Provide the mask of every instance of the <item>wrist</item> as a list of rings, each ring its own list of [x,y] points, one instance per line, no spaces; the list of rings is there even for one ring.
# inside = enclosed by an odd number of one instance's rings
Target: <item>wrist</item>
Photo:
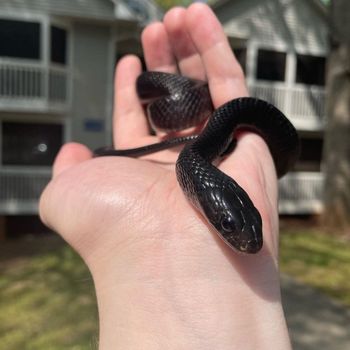
[[[100,321],[100,349],[190,349],[232,349],[232,347],[243,349],[270,349],[273,343],[275,348],[286,349],[290,348],[289,341],[280,299],[278,273],[274,260],[265,252],[255,256],[237,255],[230,250],[218,245],[207,250],[199,242],[196,247],[185,240],[181,244],[168,241],[157,244],[145,244],[141,247],[131,246],[120,249],[109,258],[107,253],[95,266],[90,266],[94,276],[99,307]]]

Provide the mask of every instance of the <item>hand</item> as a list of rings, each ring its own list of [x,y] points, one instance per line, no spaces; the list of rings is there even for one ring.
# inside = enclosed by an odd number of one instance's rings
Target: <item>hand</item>
[[[92,158],[91,151],[81,144],[67,144],[60,151],[54,164],[52,180],[41,197],[40,212],[43,221],[57,232],[80,253],[91,270],[95,283],[100,315],[100,349],[272,349],[286,349],[290,347],[281,305],[277,262],[278,248],[277,184],[273,163],[266,144],[259,136],[249,133],[240,134],[236,150],[220,164],[220,169],[234,178],[247,192],[262,215],[264,236],[264,246],[261,252],[254,256],[238,254],[226,246],[201,216],[187,201],[177,183],[173,166],[179,152],[169,150],[140,159],[113,157]],[[163,22],[151,24],[142,32],[142,41],[146,63],[149,70],[157,70],[181,74],[208,81],[215,108],[234,98],[247,95],[243,73],[230,48],[221,26],[208,6],[194,3],[188,9],[174,8],[165,15]],[[150,136],[144,114],[135,92],[135,81],[141,70],[139,59],[128,55],[117,66],[115,82],[114,141],[116,148],[131,148],[159,141],[163,135]]]

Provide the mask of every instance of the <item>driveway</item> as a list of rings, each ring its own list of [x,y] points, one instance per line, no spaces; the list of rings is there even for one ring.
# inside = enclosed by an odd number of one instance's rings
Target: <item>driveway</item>
[[[337,303],[328,297],[310,287],[298,283],[290,277],[282,276],[282,297],[288,325],[293,345],[293,350],[350,350],[350,309],[343,306]]]

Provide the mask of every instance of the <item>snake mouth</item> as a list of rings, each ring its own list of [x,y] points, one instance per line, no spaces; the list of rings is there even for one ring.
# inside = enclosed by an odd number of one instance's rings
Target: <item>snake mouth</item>
[[[253,240],[248,240],[250,241],[243,240],[245,241],[240,241],[239,250],[242,252],[250,254],[254,254],[258,252],[262,247],[263,244],[262,241],[259,241],[255,239]]]

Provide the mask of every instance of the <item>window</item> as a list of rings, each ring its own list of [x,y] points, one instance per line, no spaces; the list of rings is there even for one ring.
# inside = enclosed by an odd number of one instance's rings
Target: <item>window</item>
[[[325,85],[325,65],[326,61],[325,57],[321,57],[306,55],[297,55],[296,82],[305,84],[314,85],[321,85],[321,86]]]
[[[11,20],[0,19],[0,56],[7,57],[12,57],[30,59],[40,59],[40,23],[35,22],[31,22]]]
[[[62,125],[55,124],[29,123],[3,122],[2,127],[2,161],[3,165],[23,165],[46,166],[52,165],[55,157],[63,141],[63,129]]]
[[[315,137],[307,137],[305,136],[300,138],[301,146],[301,151],[298,162],[295,168],[296,171],[315,171],[319,172],[321,167],[322,156],[323,148],[323,140],[321,136]]]
[[[284,81],[285,79],[286,58],[286,54],[282,52],[278,52],[269,50],[258,50],[257,69],[257,79],[272,81]]]
[[[233,48],[233,51],[244,72],[246,72],[246,55],[247,51],[246,48]]]
[[[53,26],[51,26],[51,62],[63,64],[66,64],[67,38],[67,32],[63,29]]]

